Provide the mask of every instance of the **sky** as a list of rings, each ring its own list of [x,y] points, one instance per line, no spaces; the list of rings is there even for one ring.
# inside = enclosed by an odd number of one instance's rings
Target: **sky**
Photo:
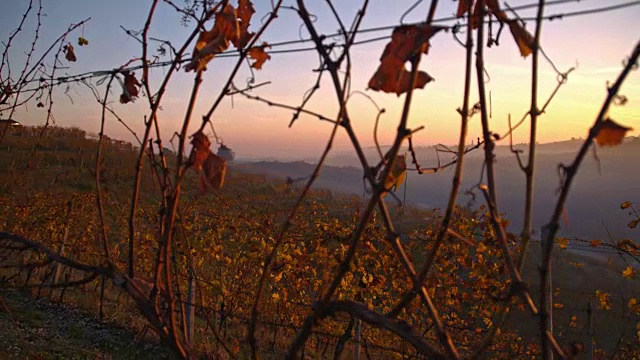
[[[640,0],[582,0],[556,5],[548,5],[545,13],[550,15],[634,2],[635,6],[603,13],[558,19],[544,23],[542,30],[542,48],[560,71],[576,67],[539,121],[539,142],[550,142],[585,136],[605,98],[607,81],[614,81],[622,67],[622,61],[640,38]],[[72,24],[90,18],[88,22],[68,36],[76,47],[77,63],[65,63],[59,74],[66,75],[116,68],[141,54],[141,45],[120,27],[136,31],[143,29],[151,1],[135,0],[41,0],[44,14],[36,54],[40,54]],[[236,95],[225,99],[212,118],[217,133],[239,158],[314,159],[321,154],[334,125],[304,115],[289,129],[292,111],[273,107]],[[413,137],[415,145],[455,144],[459,136],[460,118],[456,110],[461,106],[464,81],[464,49],[449,33],[441,32],[432,38],[430,51],[420,65],[436,80],[415,93],[409,120],[409,128],[426,127]],[[502,134],[508,129],[508,115],[515,121],[528,111],[530,97],[531,57],[523,59],[506,28],[497,46],[486,49],[487,90],[491,92],[491,129]],[[313,51],[272,55],[262,70],[253,71],[256,83],[271,82],[251,93],[272,101],[297,106],[317,79],[318,55]],[[379,59],[388,39],[355,46],[352,50],[353,70],[352,91],[364,92],[385,110],[378,132],[380,143],[389,145],[393,140],[405,97],[367,90],[367,83],[379,64]],[[76,126],[91,132],[99,131],[101,108],[86,87],[75,84],[55,89],[53,114],[57,126]],[[181,70],[174,77],[165,96],[159,118],[165,146],[182,124],[195,73]],[[208,111],[236,62],[236,58],[215,58],[207,67],[192,123],[199,125],[201,116]],[[161,0],[151,27],[151,37],[169,41],[178,48],[192,30],[193,23],[182,27],[179,14]],[[371,0],[361,29],[398,26],[403,15],[416,1]],[[621,92],[629,99],[626,106],[611,108],[610,118],[635,129],[630,135],[637,135],[640,128],[640,71],[635,71],[628,78]],[[372,146],[376,108],[368,98],[354,92],[347,105],[362,146]],[[280,15],[259,40],[271,43],[309,38],[296,12],[282,8]],[[121,104],[117,102],[121,90],[116,88],[110,95],[111,106],[136,133],[143,134],[143,117],[149,112],[147,100],[140,97],[135,103]],[[5,41],[18,24],[29,2],[25,0],[5,0],[0,3],[0,39]],[[330,118],[336,117],[338,107],[329,76],[325,76],[320,88],[307,108]],[[23,30],[9,50],[12,67],[19,68],[31,44],[36,23],[35,12],[27,20]],[[321,33],[333,35],[339,28],[325,1],[307,1],[309,11],[317,17],[315,24]],[[539,102],[544,103],[556,84],[556,73],[548,62],[541,60],[539,77]],[[46,109],[37,108],[34,102],[16,112],[13,118],[28,126],[42,124],[46,119]],[[335,0],[335,6],[345,23],[350,24],[361,3],[356,0]],[[135,138],[111,116],[105,130],[110,137],[133,142]],[[253,0],[256,9],[251,28],[254,32],[272,4],[268,0]],[[402,19],[405,23],[425,19],[430,1],[422,1]],[[435,19],[449,17],[455,13],[457,2],[440,0]],[[335,151],[347,151],[353,147],[342,130],[334,144]],[[469,141],[481,136],[479,115],[470,120]],[[358,34],[357,40],[389,36],[392,28]],[[242,66],[234,83],[242,88],[251,74],[248,66]],[[151,86],[156,90],[167,70],[159,68],[152,71]],[[528,124],[515,131],[513,142],[528,141]],[[517,12],[523,19],[535,16],[535,7]],[[276,49],[313,48],[308,42]],[[90,41],[88,46],[80,47],[76,44],[79,35]],[[532,3],[526,0],[507,1],[511,7]],[[471,103],[478,101],[477,86],[473,83]],[[533,33],[534,21],[527,21],[527,29]],[[285,0],[285,5],[294,7],[295,1]],[[454,25],[456,21],[447,21],[443,25]]]

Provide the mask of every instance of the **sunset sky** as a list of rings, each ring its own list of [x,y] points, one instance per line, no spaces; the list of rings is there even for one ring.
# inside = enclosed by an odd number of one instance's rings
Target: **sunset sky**
[[[606,81],[614,81],[622,67],[621,63],[640,38],[640,1],[624,0],[583,0],[546,7],[547,15],[591,9],[610,5],[632,3],[636,5],[604,13],[572,17],[545,22],[542,32],[542,47],[561,71],[578,66],[540,120],[539,138],[542,143],[585,136],[604,99]],[[133,0],[42,0],[45,15],[38,49],[40,54],[72,23],[91,17],[90,21],[71,35],[78,60],[58,73],[65,75],[116,68],[141,54],[140,44],[120,29],[142,30],[151,1]],[[292,111],[270,107],[238,96],[226,99],[213,118],[217,132],[241,158],[279,157],[285,159],[315,158],[320,154],[333,125],[304,115],[292,128],[287,128]],[[452,144],[457,141],[460,123],[456,109],[462,104],[464,50],[449,33],[441,32],[432,39],[430,52],[420,67],[436,79],[423,90],[417,90],[410,118],[410,127],[426,126],[414,137],[417,145]],[[492,129],[500,134],[506,132],[509,112],[516,121],[528,110],[530,95],[530,58],[522,59],[509,31],[504,29],[499,46],[486,49],[486,62],[492,101]],[[255,94],[273,101],[296,106],[315,81],[318,58],[314,51],[274,54],[261,71],[255,71],[257,83],[271,81],[270,85],[254,90]],[[368,81],[379,64],[379,58],[387,40],[382,40],[353,47],[353,90],[364,91],[386,110],[379,131],[381,144],[392,142],[404,97],[366,90]],[[54,112],[56,125],[77,126],[94,133],[99,128],[100,108],[85,86],[72,84],[66,96],[64,86],[56,89]],[[166,142],[182,123],[194,75],[180,70],[164,99],[159,117]],[[193,121],[196,125],[212,104],[236,59],[224,58],[209,62]],[[181,26],[179,14],[161,1],[151,29],[151,37],[170,41],[178,48],[195,25]],[[620,123],[635,128],[631,135],[637,135],[640,128],[640,71],[629,75],[622,92],[629,100],[626,107],[613,107],[609,115]],[[402,15],[415,1],[396,0],[392,1],[372,0],[362,25],[363,29],[397,25]],[[355,127],[363,146],[373,146],[372,134],[376,110],[368,99],[355,94],[348,105]],[[284,9],[262,39],[270,43],[309,37],[295,11]],[[149,112],[146,99],[140,98],[133,104],[122,105],[117,102],[121,90],[116,88],[111,95],[113,109],[139,134],[143,133],[143,116]],[[0,39],[5,41],[18,24],[28,4],[28,0],[11,0],[0,3]],[[329,76],[325,76],[321,89],[307,108],[334,118],[338,108]],[[26,23],[23,36],[17,37],[10,50],[13,70],[19,68],[31,44],[35,23],[35,11]],[[309,10],[317,16],[316,26],[325,34],[335,33],[338,27],[324,1],[307,1]],[[544,59],[540,68],[540,103],[544,103],[556,84],[556,74]],[[34,102],[12,117],[26,125],[43,124],[47,111],[36,107]],[[350,25],[361,1],[337,0],[335,4],[344,21]],[[109,117],[106,131],[109,136],[128,141],[135,140],[122,125]],[[271,6],[271,1],[253,0],[257,11],[252,20],[253,31]],[[408,22],[424,20],[430,1],[422,1],[404,20]],[[451,17],[455,11],[458,2],[442,0],[435,18]],[[391,35],[391,29],[359,34],[357,41]],[[478,116],[471,119],[469,140],[481,136]],[[516,131],[514,142],[525,142],[528,138],[528,125]],[[236,78],[236,84],[242,87],[250,74],[246,65]],[[342,133],[335,145],[336,150],[349,150],[350,144]],[[165,70],[157,69],[153,71],[152,88],[157,89]],[[278,50],[314,47],[309,42],[272,49]],[[535,6],[518,12],[522,18],[535,16]],[[89,46],[77,47],[77,36],[82,36],[89,40]],[[507,3],[514,8],[532,1],[512,0]],[[471,100],[477,101],[477,88],[474,84]],[[533,33],[534,22],[528,20],[527,29]],[[455,20],[440,24],[454,26]],[[287,0],[285,5],[295,5],[295,1]]]

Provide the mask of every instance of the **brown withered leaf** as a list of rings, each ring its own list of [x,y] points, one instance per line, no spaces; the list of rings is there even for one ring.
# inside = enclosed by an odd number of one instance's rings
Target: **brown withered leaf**
[[[595,137],[596,143],[600,146],[615,146],[620,144],[624,138],[627,132],[633,130],[632,128],[623,126],[610,119],[606,119],[599,125],[597,134]]]
[[[428,54],[428,40],[437,32],[444,28],[425,25],[404,25],[395,28],[392,34],[392,39],[386,46],[380,59],[380,65],[368,83],[369,88],[376,91],[382,91],[388,93],[395,93],[399,95],[409,90],[410,78],[410,74],[405,67],[405,63],[411,59],[425,45],[423,52]],[[421,88],[434,79],[425,72],[419,70],[417,79],[414,88]]]
[[[472,29],[477,29],[479,25],[481,17],[483,14],[483,1],[477,0],[473,9],[471,24]]]
[[[399,97],[399,95],[408,91],[410,87],[411,73],[405,68],[404,64],[394,64],[390,62],[386,62],[381,65],[371,79],[368,85],[370,89],[387,93],[396,93]],[[430,75],[423,71],[418,71],[417,77],[413,87],[423,89],[433,78]]]
[[[248,55],[251,59],[255,60],[251,65],[251,67],[260,70],[265,62],[271,58],[270,55],[266,53],[264,49],[270,47],[265,41],[261,46],[253,47],[248,50]]]
[[[238,39],[240,35],[240,29],[236,10],[230,5],[228,5],[215,15],[215,23],[213,27],[210,31],[204,31],[200,33],[193,51],[191,62],[184,67],[186,72],[193,70],[196,71],[206,70],[206,65],[218,54],[223,52],[229,48],[230,41]]]
[[[408,71],[403,69],[401,72],[400,78],[398,82],[398,86],[395,91],[397,95],[399,95],[408,91],[410,86],[411,77],[411,73]],[[414,88],[423,89],[426,85],[428,83],[434,80],[429,74],[423,71],[418,71],[416,80],[414,84]]]
[[[488,13],[483,13],[483,2],[486,6],[489,14],[493,14],[500,22],[508,22],[509,20],[506,14],[501,9],[498,0],[485,0],[483,1],[477,0],[473,9],[473,16],[471,24],[472,29],[476,29],[479,24],[481,15],[485,15]],[[461,0],[461,4],[459,4],[458,13],[458,17],[462,17],[465,13],[471,10],[471,0],[468,5],[463,5]],[[460,11],[463,11],[461,16]]]
[[[429,47],[428,40],[439,31],[445,28],[440,26],[422,25],[402,25],[397,27],[393,30],[391,42],[386,46],[380,60],[382,61],[384,58],[391,57],[403,60],[403,63],[407,61],[421,48],[423,44],[427,45],[424,50],[424,54],[428,54]]]
[[[593,247],[598,247],[602,245],[602,241],[597,239],[593,240],[590,241],[590,246]]]
[[[525,57],[529,56],[532,53],[535,40],[533,36],[516,20],[507,20],[510,30],[519,49],[522,56]]]
[[[205,191],[210,188],[216,190],[218,190],[222,188],[224,184],[226,174],[227,164],[226,160],[210,151],[202,166],[203,173],[201,174],[200,181],[201,191]]]
[[[228,4],[220,12],[216,14],[215,19],[215,23],[214,28],[228,40],[231,41],[240,38],[240,25],[238,19],[238,15],[237,10],[233,6]]]
[[[485,0],[485,3],[490,13],[494,15],[499,21],[504,22],[510,21],[509,20],[505,13],[500,8],[498,0]]]
[[[457,17],[462,17],[471,10],[473,2],[473,0],[459,0],[458,8],[456,14]]]
[[[396,191],[399,186],[405,181],[406,175],[407,164],[406,163],[406,155],[397,155],[393,167],[385,180],[384,188]]]
[[[238,16],[240,33],[237,39],[231,41],[238,50],[244,48],[255,34],[249,31],[250,22],[251,18],[255,12],[253,5],[250,0],[239,0],[238,3],[237,14]]]
[[[133,100],[124,93],[123,92],[120,96],[119,100],[121,104],[126,104],[133,101]]]
[[[73,62],[77,61],[76,55],[75,54],[73,45],[70,42],[63,47],[63,52],[65,53],[65,57],[67,61]]]
[[[221,53],[227,49],[229,45],[229,41],[214,28],[210,31],[205,31],[201,32],[194,48],[192,56],[191,62],[184,67],[186,72],[193,70],[197,72],[201,70],[206,70],[206,66],[215,56],[217,54]]]
[[[128,71],[123,72],[124,77],[123,92],[120,97],[120,102],[124,104],[129,102],[133,102],[138,96],[139,92],[140,83],[133,72]]]
[[[206,160],[211,152],[210,147],[211,143],[207,136],[201,131],[199,131],[194,134],[192,138],[191,143],[193,147],[190,154],[188,162],[189,166],[193,167],[197,170],[202,170],[203,164]]]
[[[127,90],[132,97],[137,97],[138,95],[138,89],[141,85],[142,84],[138,81],[133,72],[127,72],[123,74],[125,78],[124,81],[126,90]]]

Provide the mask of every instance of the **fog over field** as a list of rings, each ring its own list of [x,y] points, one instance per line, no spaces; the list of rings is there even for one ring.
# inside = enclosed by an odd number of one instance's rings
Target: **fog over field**
[[[619,209],[623,201],[640,202],[640,184],[638,180],[640,173],[640,138],[626,138],[625,143],[619,147],[591,149],[575,180],[566,208],[566,222],[562,226],[561,236],[608,240],[609,235],[615,239],[638,236],[626,226],[631,219],[626,211]],[[537,150],[534,213],[534,227],[538,229],[546,223],[550,217],[557,198],[556,192],[559,186],[559,164],[570,162],[581,144],[580,140],[565,141],[540,145]],[[510,221],[509,231],[519,232],[522,224],[525,178],[508,146],[497,146],[496,151],[496,166],[499,208]],[[450,167],[435,173],[420,175],[415,171],[409,171],[406,185],[406,203],[423,208],[444,208],[448,199],[454,168]],[[362,195],[365,191],[362,179],[362,171],[354,154],[344,152],[332,154],[316,183],[316,187],[330,189],[334,191]],[[265,174],[274,177],[299,179],[299,185],[304,182],[302,178],[311,174],[314,168],[312,158],[305,161],[291,162],[265,161],[239,162],[232,166],[236,170]],[[477,190],[475,199],[465,191],[470,190],[480,181],[484,153],[481,148],[466,155],[462,186],[458,203],[480,205],[483,200]],[[418,160],[422,168],[436,167],[438,163],[434,147],[423,147],[416,150]],[[368,148],[366,154],[373,165],[379,158],[376,148]],[[453,157],[449,154],[440,154],[441,164],[445,164]],[[402,200],[405,196],[404,190],[402,186],[396,195]],[[515,145],[517,149],[527,150],[524,145]]]

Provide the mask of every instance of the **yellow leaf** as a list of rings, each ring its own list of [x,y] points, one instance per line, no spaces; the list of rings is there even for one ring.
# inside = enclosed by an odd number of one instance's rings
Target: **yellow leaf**
[[[610,119],[605,119],[598,127],[597,134],[595,138],[596,141],[599,146],[615,146],[620,144],[628,131],[633,130],[632,128],[626,127],[619,124]]]
[[[632,203],[630,201],[626,201],[620,205],[621,210],[622,209],[626,209],[630,207],[631,207]]]
[[[631,266],[627,266],[627,268],[623,271],[623,275],[626,279],[627,278],[631,279],[635,277],[635,271]]]
[[[273,298],[276,302],[277,301],[281,298],[280,297],[278,293],[273,293],[272,296],[272,300]]]
[[[476,249],[476,253],[477,252],[481,253],[486,251],[487,249],[488,248],[484,245],[485,244],[481,242]]]
[[[558,244],[561,249],[566,249],[567,246],[569,242],[569,239],[565,237],[561,237],[556,239],[556,243]]]
[[[601,292],[600,290],[596,290],[596,297],[600,303],[600,307],[605,310],[611,310],[611,305],[609,297],[610,295],[607,293]]]
[[[280,273],[274,277],[274,282],[276,282],[276,283],[280,281],[282,279],[283,275],[283,273]]]

